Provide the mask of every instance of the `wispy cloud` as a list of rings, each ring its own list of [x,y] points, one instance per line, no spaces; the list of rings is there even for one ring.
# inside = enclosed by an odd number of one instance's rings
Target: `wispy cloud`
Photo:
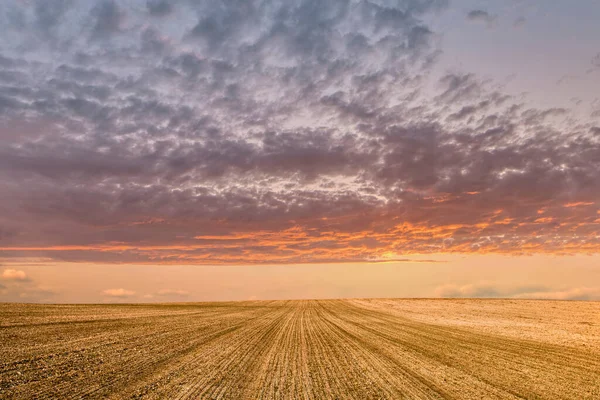
[[[518,298],[535,299],[546,299],[569,300],[600,300],[600,289],[596,288],[583,287],[557,291],[547,291],[529,292],[518,294],[512,297]]]
[[[165,301],[182,301],[190,296],[190,292],[185,290],[177,289],[162,289],[153,293],[149,293],[142,296],[143,299],[149,301],[158,301],[162,302]]]
[[[525,26],[526,22],[527,22],[526,18],[522,17],[520,17],[516,19],[513,24],[513,27],[517,28],[521,28],[521,27]]]
[[[467,15],[467,19],[470,21],[482,23],[486,24],[488,27],[492,27],[496,24],[498,17],[489,13],[486,11],[477,9],[470,11]]]
[[[159,290],[156,294],[158,296],[170,296],[185,297],[189,295],[188,291],[181,290],[167,289],[161,289],[163,290]]]
[[[135,295],[135,291],[128,290],[121,288],[117,288],[113,289],[107,289],[102,291],[102,294],[109,297],[122,298],[126,298],[131,297]]]
[[[533,299],[577,300],[600,300],[600,288],[595,288],[583,287],[560,290],[545,287],[525,286],[516,286],[514,287],[483,282],[463,285],[449,284],[443,285],[436,288],[435,293],[437,297],[448,298],[510,298]]]

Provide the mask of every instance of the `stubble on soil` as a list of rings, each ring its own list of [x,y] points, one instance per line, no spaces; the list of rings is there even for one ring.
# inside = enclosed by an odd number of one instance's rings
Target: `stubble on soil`
[[[600,303],[509,300],[364,300],[283,301],[141,305],[34,305],[0,304],[0,398],[28,399],[32,398],[269,399],[600,399]]]

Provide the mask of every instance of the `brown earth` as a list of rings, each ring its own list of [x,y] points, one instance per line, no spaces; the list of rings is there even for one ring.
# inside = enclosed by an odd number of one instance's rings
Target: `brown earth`
[[[577,302],[501,300],[366,300],[241,302],[149,305],[38,305],[0,304],[0,399],[60,398],[243,399],[419,399],[439,398],[474,399],[600,399],[600,302]]]

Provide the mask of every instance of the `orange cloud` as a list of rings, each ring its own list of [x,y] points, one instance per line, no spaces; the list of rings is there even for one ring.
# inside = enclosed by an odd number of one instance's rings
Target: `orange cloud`
[[[117,288],[119,289],[107,289],[103,291],[102,292],[103,295],[111,297],[124,298],[133,296],[136,292],[128,290],[121,288]]]
[[[434,253],[491,253],[514,254],[549,253],[600,253],[600,240],[591,239],[600,233],[600,225],[593,219],[588,222],[567,221],[551,225],[557,219],[551,216],[532,219],[526,222],[503,216],[502,210],[497,210],[482,221],[475,223],[431,225],[406,222],[394,223],[393,219],[374,218],[369,229],[355,230],[341,230],[345,220],[327,221],[325,226],[311,226],[307,224],[296,224],[282,230],[235,231],[221,234],[199,235],[187,239],[175,238],[166,244],[146,244],[115,242],[94,245],[3,247],[0,251],[25,253],[70,261],[89,260],[121,262],[176,264],[257,264],[350,262],[405,261],[407,255]]]
[[[28,281],[30,280],[26,273],[24,271],[13,269],[5,269],[2,273],[1,277],[5,280],[16,281]]]
[[[568,208],[579,207],[594,205],[596,203],[592,202],[571,202],[573,203],[568,203],[564,204],[564,207]]]

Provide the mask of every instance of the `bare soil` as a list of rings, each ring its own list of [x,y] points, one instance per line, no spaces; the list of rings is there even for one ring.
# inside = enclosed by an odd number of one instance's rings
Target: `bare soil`
[[[567,302],[512,300],[361,300],[283,301],[141,305],[44,305],[0,304],[0,399],[61,398],[242,399],[600,399],[600,302]]]

